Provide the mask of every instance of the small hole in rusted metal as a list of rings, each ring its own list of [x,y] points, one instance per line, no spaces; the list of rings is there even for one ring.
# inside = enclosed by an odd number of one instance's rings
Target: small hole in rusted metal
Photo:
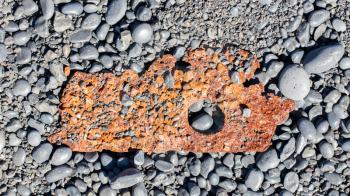
[[[192,128],[196,131],[203,134],[211,134],[216,133],[220,131],[224,125],[224,121],[225,117],[224,114],[220,108],[216,104],[212,104],[209,100],[201,100],[194,103],[189,107],[188,112],[188,121]]]

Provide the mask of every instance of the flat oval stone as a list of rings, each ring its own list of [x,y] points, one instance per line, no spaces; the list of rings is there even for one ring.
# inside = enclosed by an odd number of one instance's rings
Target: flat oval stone
[[[89,14],[87,17],[86,16],[82,22],[81,28],[87,30],[94,30],[98,27],[101,22],[102,18],[101,15],[95,13],[91,13],[93,14]]]
[[[54,4],[52,0],[40,0],[40,4],[43,15],[43,17],[47,20],[48,20],[53,16],[54,12]]]
[[[324,9],[320,9],[320,10],[313,11],[309,16],[308,20],[310,25],[310,26],[315,27],[319,26],[320,25],[326,21],[330,18],[330,12]]]
[[[314,49],[306,54],[302,62],[304,65],[305,70],[309,73],[322,73],[331,69],[332,68],[336,67],[336,66],[344,54],[344,48],[342,45],[338,44],[331,44],[333,45],[322,46],[315,49]]]
[[[191,126],[195,129],[199,131],[205,131],[211,128],[213,124],[213,118],[209,115],[205,113],[202,113],[197,116],[195,116],[191,124]]]
[[[67,165],[61,165],[51,170],[47,173],[46,173],[45,177],[47,181],[47,182],[52,183],[60,180],[72,175],[74,172],[74,170],[70,167]]]
[[[134,168],[129,168],[120,172],[116,177],[111,183],[111,188],[115,189],[119,189],[128,188],[133,186],[139,183],[143,180],[143,177],[141,172]]]
[[[110,25],[113,25],[120,21],[124,16],[126,12],[127,8],[127,1],[125,0],[114,0],[109,3],[107,11],[105,15],[106,22]]]
[[[20,79],[16,81],[12,89],[13,94],[16,96],[27,96],[31,91],[31,86],[28,81],[23,79]]]
[[[313,123],[307,119],[306,119],[302,118],[304,119],[299,120],[297,125],[298,129],[304,137],[308,139],[309,140],[311,140],[315,138],[317,132],[315,127]]]
[[[80,15],[83,11],[83,7],[81,3],[77,2],[70,2],[72,3],[68,3],[62,6],[62,10],[61,8],[62,13],[69,15]]]
[[[285,68],[282,72],[279,78],[278,85],[281,92],[284,96],[293,100],[301,100],[305,98],[308,94],[310,90],[311,84],[308,73],[303,68],[294,64]]]
[[[57,149],[56,149],[52,156],[51,161],[52,165],[56,165],[55,166],[64,164],[69,161],[72,156],[72,150],[70,148],[66,147],[61,147]]]
[[[51,144],[49,143],[44,143],[36,147],[32,152],[32,156],[35,161],[40,164],[48,160],[52,151],[53,148]]]

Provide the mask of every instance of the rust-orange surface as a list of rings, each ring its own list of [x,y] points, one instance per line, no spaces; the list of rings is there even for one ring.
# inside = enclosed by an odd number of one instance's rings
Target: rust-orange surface
[[[271,94],[263,95],[264,87],[261,83],[244,87],[243,82],[252,78],[256,69],[260,67],[257,58],[240,49],[234,56],[227,52],[223,55],[232,63],[238,61],[238,66],[243,66],[247,61],[251,67],[247,70],[239,69],[241,83],[235,83],[231,81],[228,68],[220,60],[220,54],[207,54],[203,48],[188,52],[184,59],[189,65],[186,70],[175,67],[176,59],[170,55],[165,55],[156,61],[140,76],[130,70],[126,70],[122,75],[116,76],[111,73],[102,73],[92,74],[80,72],[74,72],[63,92],[59,109],[61,129],[48,138],[51,143],[62,143],[67,145],[74,151],[89,152],[107,150],[118,152],[125,152],[135,149],[140,149],[148,153],[154,152],[179,151],[204,152],[232,152],[263,151],[268,148],[277,125],[287,119],[289,112],[294,109],[294,102]],[[224,125],[220,131],[210,134],[205,134],[195,131],[188,123],[188,109],[191,104],[204,99],[208,100],[219,107],[224,114]],[[127,94],[133,99],[133,103],[122,111],[123,107],[121,101],[122,94]],[[173,87],[169,89],[164,80],[164,74],[167,70],[173,77]],[[242,115],[241,104],[251,110],[251,115],[247,117]]]

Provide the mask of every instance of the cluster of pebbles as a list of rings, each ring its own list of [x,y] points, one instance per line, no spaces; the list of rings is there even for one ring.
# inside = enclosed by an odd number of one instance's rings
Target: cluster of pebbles
[[[193,196],[206,195],[317,195],[344,196],[350,194],[350,121],[349,116],[350,66],[349,49],[350,3],[345,0],[275,0],[204,1],[166,0],[88,0],[84,1],[62,0],[0,0],[0,194],[25,196],[34,195],[78,195],[99,196],[132,195],[136,196],[151,195],[189,195]],[[118,75],[128,68],[141,74],[153,60],[165,53],[170,53],[180,60],[187,49],[205,46],[213,49],[222,48],[225,44],[230,44],[255,52],[260,57],[263,67],[255,77],[266,86],[267,91],[295,100],[297,107],[288,120],[277,129],[270,148],[261,153],[214,153],[170,152],[163,154],[145,154],[141,151],[129,153],[98,152],[88,153],[72,152],[68,147],[49,144],[45,138],[58,129],[58,107],[61,89],[67,79],[63,66],[69,66],[71,70],[83,70],[91,73],[108,71]],[[191,124],[201,130],[207,130],[214,125],[207,110],[213,109],[210,104],[197,110],[204,112],[194,118]]]

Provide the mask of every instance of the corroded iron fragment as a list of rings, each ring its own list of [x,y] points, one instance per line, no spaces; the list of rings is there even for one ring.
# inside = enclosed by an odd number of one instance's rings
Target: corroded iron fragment
[[[125,71],[121,76],[116,76],[111,73],[104,73],[92,74],[80,72],[74,72],[63,92],[60,107],[61,129],[49,137],[50,142],[67,144],[73,151],[89,152],[107,150],[118,152],[125,152],[135,149],[141,149],[146,152],[184,151],[201,152],[227,152],[264,151],[269,145],[277,125],[287,119],[289,112],[294,109],[294,102],[290,100],[283,100],[279,97],[272,94],[263,94],[264,88],[262,84],[256,84],[245,87],[242,83],[253,77],[255,71],[259,66],[257,59],[246,51],[239,50],[234,56],[227,52],[223,55],[217,54],[207,54],[203,48],[188,53],[184,59],[186,63],[176,64],[175,58],[170,55],[166,55],[153,63],[145,73],[139,76],[130,70]],[[188,123],[188,107],[197,101],[206,99],[218,106],[224,114],[224,124],[221,130],[212,134],[205,134],[197,132]],[[232,82],[229,75],[233,69],[239,73],[240,83]],[[251,111],[251,115],[247,117],[242,115],[242,104]],[[230,64],[236,64],[236,67],[230,68],[221,62],[223,56]]]

